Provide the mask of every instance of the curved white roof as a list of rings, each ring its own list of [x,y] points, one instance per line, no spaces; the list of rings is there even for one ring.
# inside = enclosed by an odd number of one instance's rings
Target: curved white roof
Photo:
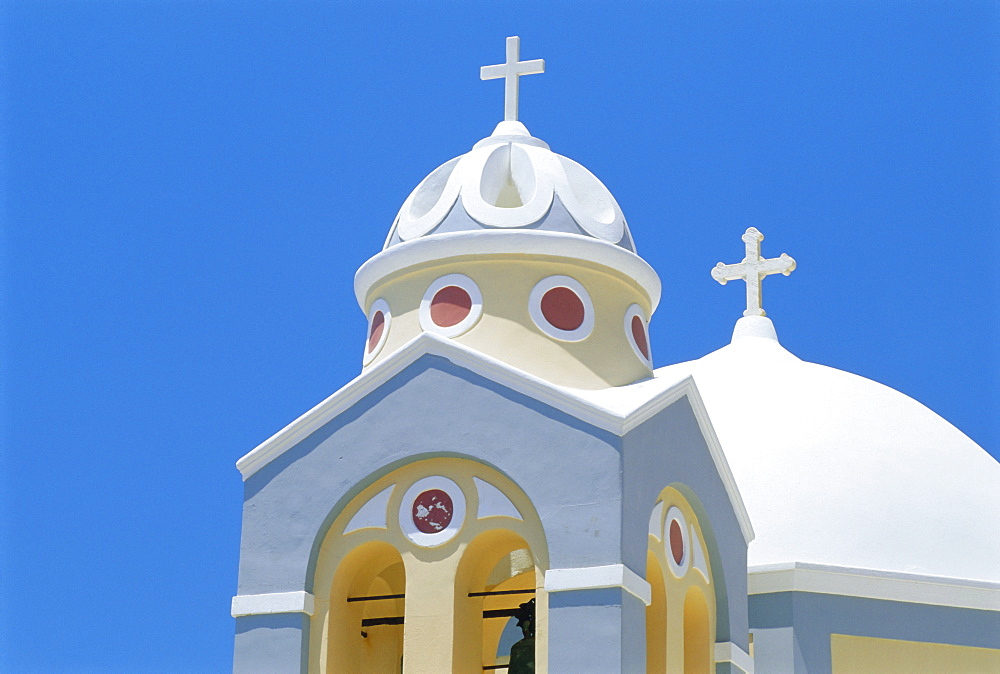
[[[383,248],[429,236],[466,231],[514,229],[567,233],[600,240],[636,252],[621,210],[611,193],[593,174],[576,162],[551,151],[547,144],[531,135],[521,122],[505,121],[498,125],[492,135],[478,142],[471,151],[438,167],[417,186],[402,205]]]
[[[741,318],[732,343],[700,359],[656,370],[656,379],[673,380],[691,374],[703,398],[757,535],[748,552],[749,567],[795,562],[1000,582],[1000,464],[969,438],[925,406],[894,389],[850,373],[801,360],[779,345],[768,318]]]

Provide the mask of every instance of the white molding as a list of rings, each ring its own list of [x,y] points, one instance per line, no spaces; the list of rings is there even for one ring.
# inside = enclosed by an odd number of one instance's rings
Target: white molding
[[[738,645],[732,642],[717,642],[714,646],[714,656],[715,662],[730,662],[746,674],[754,674],[754,663],[753,658]]]
[[[619,588],[623,589],[642,601],[648,607],[651,603],[651,587],[649,583],[623,564],[612,564],[599,566],[575,568],[551,569],[545,572],[544,588],[546,592],[553,592],[610,588]]]
[[[406,242],[430,235],[458,207],[483,228],[521,228],[542,222],[557,196],[567,212],[586,234],[604,241],[617,242],[623,239],[627,228],[621,208],[608,188],[586,168],[571,159],[554,153],[545,142],[531,136],[525,126],[519,122],[508,120],[498,125],[491,136],[476,143],[471,151],[440,166],[430,174],[410,193],[396,217],[394,228],[400,239]],[[520,204],[497,205],[498,192],[505,184],[513,184],[518,194]],[[581,200],[577,195],[588,195]]]
[[[748,591],[750,595],[795,591],[914,603],[980,610],[1000,611],[1000,583],[952,578],[795,562],[749,567]]]
[[[596,427],[619,436],[623,436],[682,398],[687,397],[738,520],[745,541],[749,543],[755,537],[746,509],[693,377],[687,376],[677,380],[645,380],[632,385],[596,391],[587,391],[559,386],[456,342],[431,333],[421,333],[390,354],[237,461],[236,465],[245,480],[287,450],[388,381],[423,355],[435,355]],[[630,398],[626,393],[631,387],[642,387]]]
[[[251,615],[263,615],[287,613],[304,613],[312,617],[314,610],[314,598],[312,594],[303,591],[246,595],[237,595],[232,598],[231,613],[233,618]]]
[[[503,255],[537,255],[564,259],[571,258],[607,267],[636,281],[649,297],[654,312],[661,296],[661,282],[653,268],[638,255],[615,244],[593,238],[567,233],[529,230],[476,230],[438,234],[425,238],[418,238],[391,246],[366,261],[355,274],[354,288],[359,307],[366,308],[366,298],[373,285],[393,273],[415,266],[452,257]]]

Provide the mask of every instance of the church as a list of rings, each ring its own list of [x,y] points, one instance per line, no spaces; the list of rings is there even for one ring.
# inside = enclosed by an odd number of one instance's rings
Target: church
[[[685,672],[706,673],[1000,672],[1000,464],[948,422],[910,397],[863,377],[803,360],[785,349],[761,304],[761,285],[769,275],[793,273],[797,262],[787,254],[767,258],[754,227],[719,258],[745,256],[705,271],[720,283],[745,283],[747,304],[728,345],[693,361],[653,369],[648,327],[660,298],[660,278],[640,255],[618,201],[587,168],[555,152],[518,120],[518,77],[544,72],[544,61],[520,59],[518,37],[510,37],[504,63],[481,68],[481,79],[505,79],[505,119],[465,154],[441,164],[403,202],[383,247],[354,276],[356,299],[368,318],[360,375],[239,460],[244,489],[234,662],[235,672]]]

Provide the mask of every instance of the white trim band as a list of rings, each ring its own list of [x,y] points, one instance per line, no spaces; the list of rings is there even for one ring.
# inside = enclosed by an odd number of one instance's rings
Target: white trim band
[[[808,592],[982,610],[1000,611],[1000,583],[843,567],[794,562],[749,567],[748,593],[752,595],[792,591]]]
[[[714,658],[717,663],[722,662],[729,662],[746,674],[754,674],[754,662],[752,657],[739,646],[732,642],[719,642],[714,644]]]
[[[418,238],[391,246],[366,261],[355,274],[354,287],[356,298],[362,309],[366,309],[368,293],[374,285],[388,276],[411,267],[455,257],[483,257],[493,255],[541,256],[563,258],[572,258],[604,266],[634,280],[648,296],[654,312],[660,299],[661,285],[659,277],[649,264],[636,254],[617,245],[595,238],[575,234],[545,231],[500,229],[453,232]]]
[[[546,592],[553,592],[610,588],[621,588],[638,598],[648,607],[651,603],[651,585],[623,564],[612,564],[599,566],[577,568],[551,569],[545,572],[544,588]]]
[[[304,591],[273,593],[250,595],[235,595],[232,600],[231,614],[233,618],[252,615],[263,615],[287,613],[304,613],[312,617],[314,610],[314,598],[312,594]]]

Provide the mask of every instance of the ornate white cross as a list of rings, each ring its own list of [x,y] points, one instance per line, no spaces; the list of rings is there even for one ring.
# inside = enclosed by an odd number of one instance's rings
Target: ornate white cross
[[[749,227],[741,238],[745,243],[746,255],[742,262],[728,265],[719,262],[711,272],[713,278],[724,285],[729,281],[743,279],[746,283],[746,292],[747,308],[744,312],[743,316],[767,316],[762,307],[762,295],[761,282],[765,276],[778,273],[788,276],[796,267],[795,260],[783,252],[779,258],[763,259],[760,253],[760,244],[764,237],[756,228]]]
[[[481,67],[481,80],[505,78],[505,121],[517,121],[518,117],[519,89],[519,76],[524,75],[544,73],[544,60],[519,61],[519,36],[506,37],[506,62],[502,64],[485,66]]]

